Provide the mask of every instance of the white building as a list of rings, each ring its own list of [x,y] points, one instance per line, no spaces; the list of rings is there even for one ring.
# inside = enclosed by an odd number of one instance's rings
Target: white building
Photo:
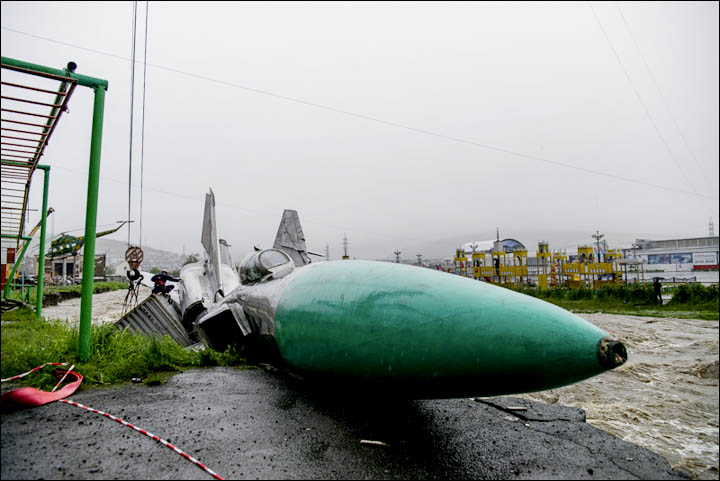
[[[637,257],[645,263],[645,269],[668,272],[695,271],[718,269],[719,236],[703,237],[680,239],[657,240],[637,239],[632,247],[622,249],[624,258],[633,259]]]

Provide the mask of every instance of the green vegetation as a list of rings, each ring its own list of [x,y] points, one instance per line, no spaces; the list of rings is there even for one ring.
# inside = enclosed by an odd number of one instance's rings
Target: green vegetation
[[[50,305],[54,305],[63,300],[81,297],[82,286],[78,285],[55,287],[57,286],[45,286],[43,293],[43,306]],[[126,282],[96,282],[94,285],[94,293],[100,293],[127,289],[128,285]],[[36,299],[36,287],[34,286],[26,288],[26,293],[29,288],[29,296],[25,296],[24,302],[34,306]],[[20,290],[12,291],[9,297],[13,299],[22,300]]]
[[[25,372],[46,362],[65,362],[77,364],[73,370],[84,375],[83,386],[95,386],[126,382],[138,377],[151,385],[161,383],[165,372],[190,368],[216,365],[250,367],[242,356],[232,348],[223,353],[207,348],[201,351],[186,350],[166,336],[162,338],[151,337],[120,330],[111,324],[92,325],[90,360],[86,363],[77,362],[78,328],[61,321],[36,321],[32,308],[22,308],[3,314],[1,346],[1,377],[6,378]],[[20,384],[47,390],[52,389],[56,382],[51,366],[24,378]]]
[[[594,289],[581,289],[559,288],[546,290],[531,288],[514,289],[575,312],[602,312],[614,314],[625,314],[664,317],[707,319],[719,320],[720,298],[718,285],[706,286],[694,283],[692,284],[682,284],[673,288],[663,288],[663,292],[672,291],[673,295],[669,302],[661,306],[654,303],[654,296],[652,284],[633,284]]]

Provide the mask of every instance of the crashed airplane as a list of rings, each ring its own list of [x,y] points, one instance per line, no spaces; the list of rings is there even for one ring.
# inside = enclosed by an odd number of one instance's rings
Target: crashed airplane
[[[202,235],[205,259],[182,267],[178,288],[167,297],[153,294],[116,324],[141,332],[167,333],[186,347],[200,340],[219,351],[233,345],[254,360],[268,362],[304,378],[346,382],[371,387],[416,399],[503,395],[544,390],[571,384],[620,366],[628,359],[625,346],[604,331],[568,311],[538,299],[497,286],[433,270],[386,262],[351,260],[311,263],[297,211],[285,210],[273,247],[254,251],[240,263],[238,273],[233,267],[227,242],[217,237],[212,189],[206,196]]]

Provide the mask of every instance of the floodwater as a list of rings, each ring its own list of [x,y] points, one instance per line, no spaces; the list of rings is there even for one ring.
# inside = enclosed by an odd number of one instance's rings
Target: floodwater
[[[718,419],[720,414],[718,407],[718,321],[694,320],[598,314],[582,314],[581,316],[624,342],[628,351],[628,361],[623,366],[585,381],[558,389],[517,396],[540,401],[583,408],[587,414],[587,422],[628,442],[645,447],[664,456],[673,468],[684,470],[694,477],[702,479],[718,479]]]
[[[585,410],[589,423],[626,441],[647,448],[664,456],[674,468],[683,470],[699,479],[718,479],[719,394],[718,375],[718,321],[694,320],[602,314],[582,314],[581,316],[626,343],[629,359],[623,366],[585,381],[558,389],[516,396],[545,402],[577,407]],[[112,322],[120,318],[126,290],[94,295],[92,322]],[[80,298],[62,302],[57,306],[43,308],[45,318],[60,318],[75,321],[79,320]],[[149,295],[150,289],[143,286],[139,297],[139,302]]]
[[[93,295],[92,314],[91,318],[93,323],[109,322],[116,322],[122,315],[123,303],[128,290],[119,290],[97,294]],[[43,307],[42,312],[44,318],[49,319],[59,319],[77,322],[80,317],[80,312],[81,298],[75,298],[61,302],[55,306],[51,306]],[[151,289],[145,286],[141,285],[138,297],[138,303],[150,295]]]

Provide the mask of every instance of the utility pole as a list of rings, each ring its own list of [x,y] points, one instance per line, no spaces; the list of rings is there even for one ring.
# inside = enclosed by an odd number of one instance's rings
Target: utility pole
[[[348,248],[349,244],[346,233],[345,232],[343,239],[343,245],[344,251],[343,260],[347,260],[349,259],[348,252]]]
[[[713,217],[710,217],[709,226],[709,236],[712,237],[714,236],[714,224],[712,218]]]
[[[421,267],[422,267],[422,264],[421,259],[422,255],[423,254],[419,253],[415,255],[418,257],[418,266]]]
[[[400,256],[401,252],[398,248],[398,250],[394,251],[394,253],[396,257],[396,263],[400,263]]]
[[[597,251],[597,257],[596,262],[600,262],[601,258],[600,253],[601,250],[600,245],[600,241],[604,236],[604,234],[600,234],[598,229],[595,234],[592,234],[592,237],[596,239]]]
[[[326,261],[328,261],[330,260],[329,253],[329,243],[326,243],[326,247],[325,252]]]

